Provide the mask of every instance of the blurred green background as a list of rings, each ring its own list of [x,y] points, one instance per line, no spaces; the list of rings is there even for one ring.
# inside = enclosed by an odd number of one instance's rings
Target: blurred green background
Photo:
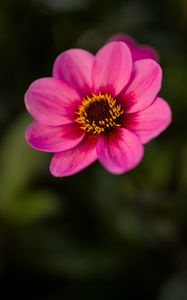
[[[187,104],[187,0],[159,0],[155,1],[137,0],[101,0],[0,0],[0,7],[0,196],[0,275],[1,299],[16,298],[30,300],[87,299],[110,299],[179,300],[187,300],[187,130],[186,118]],[[80,47],[96,52],[111,35],[119,32],[130,34],[140,42],[153,45],[159,52],[164,74],[164,80],[161,94],[171,105],[173,112],[173,123],[160,137],[146,145],[144,159],[136,169],[121,176],[114,176],[108,173],[97,163],[75,176],[60,179],[54,178],[49,174],[48,167],[51,155],[41,153],[30,148],[24,140],[24,132],[31,119],[25,111],[23,100],[24,93],[31,82],[40,77],[50,76],[55,57],[61,52],[72,47]]]

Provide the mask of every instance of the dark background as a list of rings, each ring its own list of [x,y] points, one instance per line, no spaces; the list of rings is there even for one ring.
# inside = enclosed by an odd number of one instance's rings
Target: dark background
[[[21,300],[96,299],[110,299],[179,300],[187,300],[187,140],[186,136],[187,86],[187,0],[138,1],[106,0],[43,0],[39,1],[13,0],[0,0],[0,173],[0,276],[1,300],[16,297]],[[33,150],[24,141],[24,132],[31,119],[25,111],[23,100],[24,94],[29,84],[34,80],[41,77],[50,76],[53,62],[59,53],[71,47],[85,48],[93,52],[103,45],[110,35],[123,32],[131,35],[141,43],[151,44],[158,50],[164,73],[164,79],[161,94],[171,105],[173,112],[173,123],[162,135],[146,146],[144,159],[136,169],[121,176],[115,176],[108,173],[97,163],[77,175],[67,178],[56,179],[49,174],[48,167],[51,155]]]

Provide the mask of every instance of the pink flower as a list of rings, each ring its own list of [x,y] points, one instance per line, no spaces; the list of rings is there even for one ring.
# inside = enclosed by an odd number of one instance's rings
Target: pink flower
[[[171,110],[166,101],[156,96],[161,88],[162,72],[160,66],[156,61],[149,59],[144,59],[133,62],[129,47],[123,42],[111,42],[101,48],[95,56],[85,50],[77,49],[72,49],[64,52],[57,57],[53,69],[53,77],[39,79],[32,83],[25,94],[25,102],[27,110],[35,119],[26,130],[26,140],[33,148],[43,151],[55,153],[51,161],[50,170],[54,176],[67,176],[77,173],[98,159],[107,170],[114,174],[120,174],[128,171],[136,166],[141,160],[143,156],[143,145],[161,133],[171,122]]]
[[[153,47],[146,45],[140,45],[131,37],[130,36],[120,33],[111,37],[108,41],[108,42],[117,41],[121,41],[126,43],[129,48],[131,52],[133,61],[139,60],[142,59],[152,59],[158,61],[158,55],[156,51]]]

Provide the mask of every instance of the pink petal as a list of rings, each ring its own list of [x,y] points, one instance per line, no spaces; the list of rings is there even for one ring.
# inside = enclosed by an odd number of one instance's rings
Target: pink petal
[[[95,60],[93,66],[93,74],[94,88],[95,92],[101,91],[102,92],[108,92],[115,96],[125,87],[129,80],[131,74],[132,68],[132,61],[131,54],[128,47],[124,43],[120,42],[114,42],[106,45],[102,48],[99,51],[96,55]]]
[[[98,158],[102,165],[109,171],[114,174],[121,174],[128,171],[133,168],[137,166],[137,164],[141,161],[143,154],[143,147],[139,139],[135,134],[124,128],[117,128],[110,133],[106,135],[101,135],[98,140],[97,144],[97,148]]]
[[[171,109],[167,102],[164,100],[158,97],[154,102],[153,104],[143,111],[127,115],[125,119],[124,120],[124,126],[138,135],[142,143],[146,143],[150,141],[152,139],[157,136],[168,127],[171,122],[172,116]]]
[[[97,159],[96,149],[95,147],[96,141],[95,137],[91,136],[87,137],[85,137],[81,143],[73,149],[65,151],[60,153],[56,153],[51,160],[50,169],[51,174],[57,177],[69,176],[74,174],[77,173],[91,164]]]
[[[162,72],[161,68],[158,63],[154,61],[149,59],[139,60],[134,63],[134,68],[132,76],[127,88],[122,91],[119,97],[123,100],[124,108],[125,112],[131,113],[139,111],[144,109],[150,105],[154,100],[161,87],[162,76]]]
[[[150,46],[137,46],[139,47],[134,47],[131,51],[133,58],[134,61],[144,59],[151,59],[157,61],[158,61],[158,56],[155,50]]]
[[[75,117],[74,114],[76,109],[81,102],[80,96],[78,94],[74,89],[67,84],[62,81],[52,78],[41,78],[41,79],[34,81],[30,86],[25,95],[25,103],[26,107],[29,112],[35,119],[44,124],[51,125],[60,125],[73,122]]]
[[[131,52],[133,61],[139,60],[142,59],[152,59],[156,61],[158,61],[158,55],[155,49],[150,46],[144,45],[139,45],[134,39],[127,35],[121,34],[116,34],[110,38],[108,42],[119,41],[126,43],[129,48]]]
[[[84,131],[80,129],[78,125],[75,123],[68,124],[56,127],[42,124],[37,121],[32,122],[26,131],[26,139],[29,145],[30,144],[35,149],[47,152],[57,152],[64,151],[70,149],[74,147],[78,144],[80,143],[84,136]]]
[[[93,55],[87,51],[79,49],[73,49],[66,51],[59,55],[56,60],[53,67],[53,76],[56,78],[64,80],[67,82],[78,91],[81,96],[84,96],[91,91],[92,87],[92,81],[91,72],[94,59]]]

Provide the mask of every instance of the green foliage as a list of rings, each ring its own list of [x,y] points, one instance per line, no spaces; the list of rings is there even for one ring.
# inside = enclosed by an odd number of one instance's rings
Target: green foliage
[[[187,288],[185,276],[179,275],[177,275],[170,279],[163,289],[161,296],[159,299],[160,300],[185,300],[186,298],[187,292]]]
[[[14,122],[4,136],[1,142],[1,171],[0,169],[1,177],[0,188],[2,197],[7,198],[11,198],[18,193],[27,187],[30,181],[41,168],[42,160],[42,156],[40,152],[34,151],[27,145],[24,137],[25,135],[25,129],[29,122],[29,118],[24,116],[24,118],[21,118]]]
[[[2,141],[2,145],[0,153],[1,159],[1,166],[0,175],[1,179],[0,184],[0,213],[3,217],[15,222],[28,222],[35,221],[55,212],[57,208],[57,199],[54,193],[47,189],[42,190],[34,189],[35,190],[30,189],[30,184],[34,177],[42,173],[42,169],[45,159],[43,161],[41,153],[33,150],[26,144],[24,137],[25,129],[29,122],[28,117],[22,117],[10,128]]]

